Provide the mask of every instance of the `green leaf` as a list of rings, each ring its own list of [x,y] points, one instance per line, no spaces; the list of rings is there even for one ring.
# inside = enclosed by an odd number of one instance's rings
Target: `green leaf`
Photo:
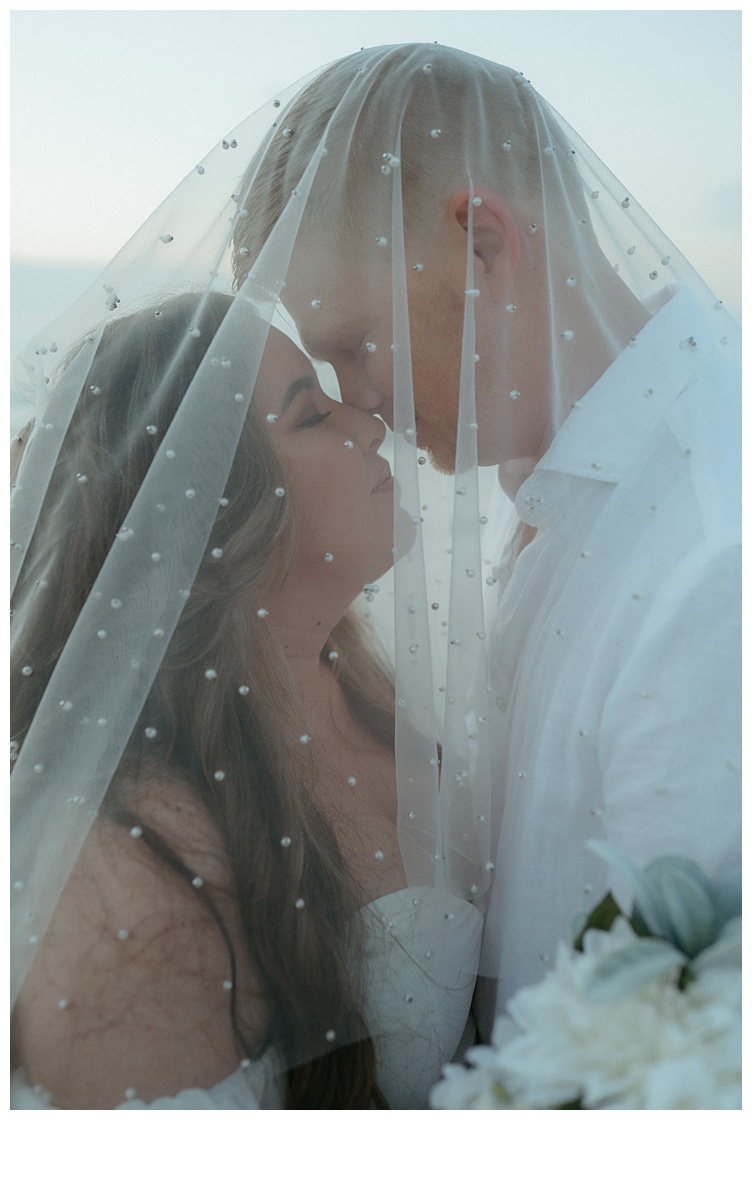
[[[649,938],[654,936],[642,918],[637,908],[634,908],[630,917],[629,922],[634,932],[641,938]]]
[[[623,915],[622,911],[610,891],[599,904],[584,919],[584,924],[580,924],[574,944],[574,949],[581,952],[584,950],[583,938],[586,931],[590,929],[609,931],[617,917]]]

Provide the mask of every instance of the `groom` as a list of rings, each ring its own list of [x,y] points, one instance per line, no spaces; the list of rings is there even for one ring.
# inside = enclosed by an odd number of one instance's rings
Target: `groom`
[[[425,268],[407,273],[417,439],[441,471],[454,471],[469,232],[476,268],[475,345],[482,349],[476,374],[479,462],[499,465],[500,484],[516,507],[517,526],[498,569],[500,601],[487,642],[496,726],[491,731],[497,851],[480,975],[499,982],[497,997],[480,988],[483,1036],[518,988],[540,979],[560,940],[570,941],[572,918],[619,884],[585,844],[591,839],[611,840],[641,866],[663,853],[692,857],[712,876],[737,865],[740,841],[738,422],[739,377],[715,348],[716,337],[687,289],[644,306],[583,234],[577,264],[553,217],[536,241],[520,223],[521,197],[511,192],[500,147],[498,175],[485,181],[476,207],[448,151],[433,161],[428,206],[425,174],[402,183],[408,263],[416,240]],[[337,371],[343,397],[392,421],[392,381],[389,359],[352,352],[366,335],[373,346],[392,340],[390,268],[378,266],[372,238],[332,245],[323,208],[320,228],[304,232],[286,275],[285,301],[308,348]],[[588,279],[599,308],[576,307],[576,349],[550,379],[541,374],[540,323],[558,276]],[[474,73],[499,73],[498,121],[503,123],[506,70],[451,51],[452,119],[462,124],[464,96],[473,95]],[[305,104],[291,122],[298,160],[313,154],[322,124],[307,139]],[[342,92],[336,72],[316,84],[309,111],[333,106]],[[361,144],[381,146],[377,101],[359,113]],[[382,73],[381,89],[397,84],[402,64],[398,53]],[[508,335],[510,293],[522,314]],[[357,204],[369,200],[352,190],[352,226],[358,226]],[[517,392],[493,386],[499,379],[521,381]],[[434,69],[433,85],[441,99],[442,71]],[[409,109],[401,134],[409,139]]]

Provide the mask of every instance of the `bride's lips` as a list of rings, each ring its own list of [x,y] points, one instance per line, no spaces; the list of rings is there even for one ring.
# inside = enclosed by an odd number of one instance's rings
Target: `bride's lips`
[[[386,463],[378,479],[376,484],[372,489],[372,493],[392,491],[394,487],[394,481],[389,464]]]

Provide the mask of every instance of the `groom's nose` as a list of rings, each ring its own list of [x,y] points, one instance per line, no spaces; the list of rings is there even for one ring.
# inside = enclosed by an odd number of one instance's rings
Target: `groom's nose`
[[[376,385],[367,375],[357,363],[333,363],[338,382],[343,403],[367,413],[381,416],[391,429],[393,417],[393,401],[391,395],[385,396],[383,388]]]

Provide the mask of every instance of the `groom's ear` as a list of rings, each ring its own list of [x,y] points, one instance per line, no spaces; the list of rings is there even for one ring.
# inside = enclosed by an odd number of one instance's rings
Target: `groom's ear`
[[[494,302],[500,303],[506,298],[520,262],[521,252],[520,241],[515,220],[510,210],[498,196],[482,189],[473,193],[473,199],[468,189],[461,189],[451,195],[445,209],[448,221],[457,223],[467,234],[472,224],[472,237],[473,253],[482,269],[482,282]]]

